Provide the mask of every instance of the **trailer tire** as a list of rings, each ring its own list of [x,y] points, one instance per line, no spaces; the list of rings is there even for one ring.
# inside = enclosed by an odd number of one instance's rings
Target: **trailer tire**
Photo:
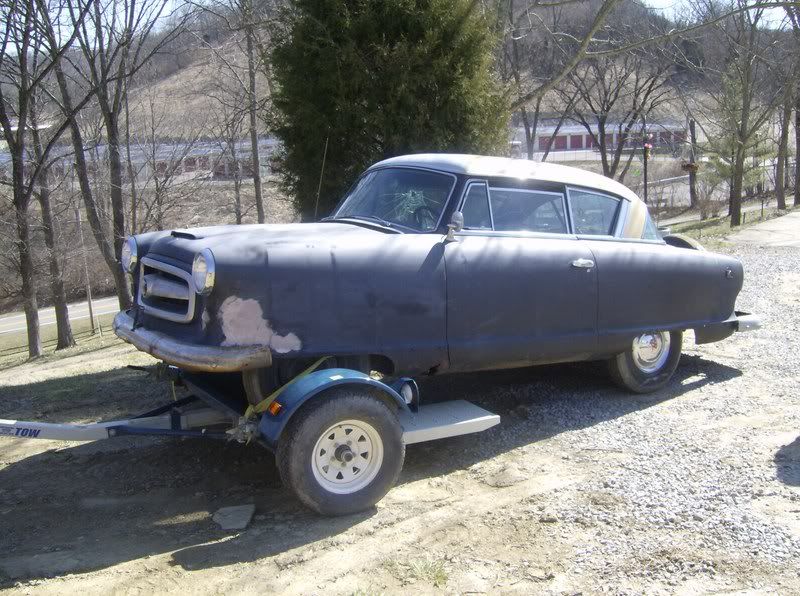
[[[609,374],[617,385],[632,392],[641,394],[654,392],[669,383],[678,365],[682,349],[682,331],[644,333],[633,340],[630,348],[624,352],[615,356],[608,361]],[[645,346],[644,350],[639,346]]]
[[[402,468],[405,452],[402,431],[396,412],[380,399],[367,392],[351,388],[330,391],[309,401],[292,417],[277,446],[276,461],[283,484],[291,489],[305,505],[323,515],[345,515],[368,509],[384,497],[394,484]]]

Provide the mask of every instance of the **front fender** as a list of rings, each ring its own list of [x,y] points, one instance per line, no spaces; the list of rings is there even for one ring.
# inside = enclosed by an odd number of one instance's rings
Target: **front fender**
[[[267,412],[263,414],[259,423],[259,439],[269,447],[275,449],[282,433],[294,413],[306,402],[310,399],[329,389],[340,386],[354,385],[369,388],[382,394],[393,400],[402,411],[409,409],[403,397],[392,387],[371,377],[367,374],[352,369],[335,368],[315,371],[307,375],[288,386],[278,397],[275,401],[282,406],[277,416]]]

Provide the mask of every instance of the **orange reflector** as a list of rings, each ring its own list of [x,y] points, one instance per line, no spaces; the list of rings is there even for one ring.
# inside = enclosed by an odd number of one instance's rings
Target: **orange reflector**
[[[278,415],[278,414],[282,409],[282,405],[276,401],[273,401],[268,407],[267,409],[270,414],[274,416]]]

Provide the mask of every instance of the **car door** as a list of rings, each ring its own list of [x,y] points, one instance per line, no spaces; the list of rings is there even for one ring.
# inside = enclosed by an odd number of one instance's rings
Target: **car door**
[[[674,328],[691,328],[693,324],[724,319],[732,313],[720,309],[716,284],[709,284],[708,280],[721,275],[714,259],[709,259],[707,253],[665,246],[655,234],[639,240],[625,239],[617,236],[621,227],[618,214],[626,207],[622,199],[587,189],[568,188],[568,195],[574,229],[579,238],[585,242],[592,252],[597,263],[599,296],[598,309],[598,326],[599,348],[602,352],[613,353],[626,349],[634,337],[645,331]]]
[[[451,370],[472,370],[524,366],[529,364],[589,357],[596,348],[597,277],[592,254],[585,244],[570,234],[565,197],[559,187],[539,187],[506,181],[471,180],[466,184],[460,207],[465,219],[464,229],[445,248],[447,287],[447,336]]]

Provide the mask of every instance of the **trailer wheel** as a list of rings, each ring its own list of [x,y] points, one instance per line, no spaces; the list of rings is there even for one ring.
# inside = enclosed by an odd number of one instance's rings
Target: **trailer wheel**
[[[305,505],[324,515],[344,515],[364,510],[378,502],[393,486],[402,468],[405,452],[400,423],[395,412],[382,401],[371,394],[352,389],[341,389],[313,399],[294,415],[279,441],[275,458],[284,484],[294,492]]]
[[[636,393],[649,393],[664,387],[670,380],[679,363],[682,347],[682,331],[661,331],[643,333],[632,341],[630,349],[608,360],[609,371],[612,378],[618,386]]]

